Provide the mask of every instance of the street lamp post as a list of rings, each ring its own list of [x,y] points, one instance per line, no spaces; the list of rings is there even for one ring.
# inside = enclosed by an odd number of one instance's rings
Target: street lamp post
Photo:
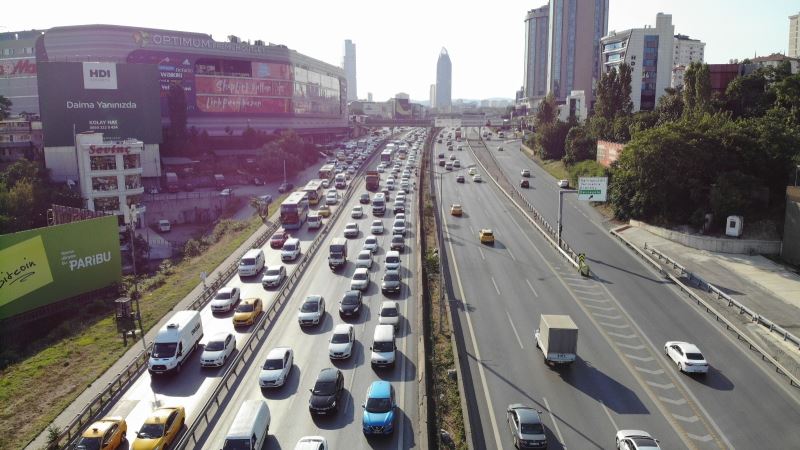
[[[136,316],[139,324],[139,328],[142,336],[142,341],[145,351],[147,351],[147,346],[142,322],[138,288],[138,274],[136,262],[135,237],[135,225],[138,220],[139,210],[138,205],[134,204],[129,206],[128,210],[129,214],[129,222],[128,224],[130,236],[132,263],[133,261],[134,281],[134,292],[132,296],[136,303]]]

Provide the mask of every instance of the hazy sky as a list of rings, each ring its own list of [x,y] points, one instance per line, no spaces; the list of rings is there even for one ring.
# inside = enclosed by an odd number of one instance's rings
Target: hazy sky
[[[261,39],[267,42],[284,44],[292,49],[336,65],[341,65],[344,39],[352,39],[357,45],[358,96],[364,98],[371,91],[376,100],[384,100],[399,92],[406,92],[415,100],[428,100],[429,85],[435,82],[435,66],[441,47],[447,47],[453,66],[453,98],[513,97],[523,79],[524,17],[527,11],[545,4],[545,0],[526,2],[505,0],[493,1],[407,0],[400,2],[343,0],[223,1],[206,2],[141,0],[129,2],[87,0],[35,2],[6,1],[0,16],[0,32],[47,28],[56,26],[101,23],[209,33],[218,41],[233,33],[245,40]],[[676,32],[706,41],[706,63],[723,63],[732,59],[788,51],[788,16],[800,12],[800,1],[794,0],[610,0],[609,31],[655,25],[656,12],[672,13]]]

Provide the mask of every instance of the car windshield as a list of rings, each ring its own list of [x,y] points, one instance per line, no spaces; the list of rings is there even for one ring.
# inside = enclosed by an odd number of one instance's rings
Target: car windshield
[[[280,274],[280,269],[276,268],[272,269],[268,269],[266,272],[266,275],[269,276],[276,276]]]
[[[215,340],[217,341],[210,341],[210,342],[206,344],[205,349],[207,351],[220,351],[224,349],[224,342],[219,340]]]
[[[349,341],[349,333],[336,333],[335,335],[334,333],[331,339],[331,343],[337,344],[348,343]]]
[[[356,229],[356,225],[354,224],[348,224],[347,226],[346,224],[346,229],[350,230],[354,230]]]
[[[283,250],[289,251],[293,251],[295,250],[295,246],[292,244],[285,244],[283,248]]]
[[[263,370],[279,370],[283,368],[283,360],[284,359],[281,358],[277,359],[267,359],[264,364],[263,366]]]
[[[358,304],[359,300],[359,297],[357,293],[347,293],[344,297],[342,301],[343,304],[348,305],[353,305]]]
[[[151,355],[154,358],[168,358],[173,357],[176,353],[177,347],[177,343],[155,343]]]
[[[392,342],[390,341],[382,341],[378,342],[374,342],[373,345],[373,350],[376,352],[389,352],[394,350],[394,346]]]
[[[222,450],[252,450],[253,448],[251,440],[246,438],[227,438],[224,443]]]
[[[656,449],[658,448],[657,443],[654,439],[647,437],[634,437],[632,439],[638,449],[642,449],[651,448]]]
[[[241,304],[236,308],[236,312],[241,312],[245,313],[254,311],[254,305],[252,304]]]
[[[158,438],[164,435],[164,426],[161,424],[152,424],[144,423],[138,433],[138,437],[145,439],[151,439]]]
[[[367,260],[371,259],[371,254],[369,253],[363,253],[358,255],[358,259],[363,260]]]
[[[386,262],[392,264],[399,263],[399,257],[393,256],[392,257],[388,257],[386,258]]]
[[[240,263],[241,266],[248,266],[253,265],[255,264],[255,260],[251,258],[244,258],[246,259],[242,259]]]
[[[390,398],[369,398],[366,403],[365,408],[367,412],[372,413],[385,413],[390,411],[392,407]]]
[[[313,389],[313,394],[318,395],[332,395],[335,393],[336,383],[333,381],[317,381]]]
[[[398,310],[394,307],[386,307],[388,308],[384,308],[381,312],[380,315],[384,317],[397,317],[398,315]]]
[[[704,357],[699,353],[686,353],[686,358],[690,360],[704,360]]]
[[[399,274],[395,273],[386,273],[384,277],[384,281],[399,281],[400,279]]]
[[[81,450],[101,450],[101,444],[102,438],[98,437],[82,437],[76,446],[76,449]]]
[[[392,239],[393,244],[394,243],[397,243],[404,242],[404,241],[403,237],[399,235],[395,235]]]
[[[281,233],[276,233],[273,237],[274,240],[280,240],[284,238],[284,235]]]
[[[382,226],[382,222],[380,221],[374,221],[372,225],[373,226],[378,227]]]
[[[365,245],[373,245],[377,244],[377,239],[373,238],[369,238],[365,240]]]
[[[215,297],[215,299],[224,300],[230,299],[232,297],[232,293],[230,292],[218,292]]]
[[[544,434],[544,430],[541,423],[537,423],[529,424],[523,423],[520,430],[522,434],[528,434],[539,435]]]
[[[301,310],[303,312],[317,312],[318,310],[318,303],[316,302],[306,302],[302,305]]]
[[[365,272],[358,272],[354,274],[353,279],[356,280],[365,280],[367,277],[367,273]]]

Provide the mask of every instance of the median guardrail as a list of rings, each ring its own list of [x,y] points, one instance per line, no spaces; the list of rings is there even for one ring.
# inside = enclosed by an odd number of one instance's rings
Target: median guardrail
[[[800,388],[800,380],[747,335],[739,331],[738,327],[720,313],[708,302],[699,296],[676,276],[666,271],[643,250],[622,236],[619,232],[629,227],[627,225],[611,230],[611,234],[615,236],[627,246],[649,263],[660,273],[673,282],[681,291],[689,296],[694,302],[708,313],[718,322],[723,324],[726,330],[734,334],[737,339],[747,344],[749,349],[759,355],[763,361],[767,362],[775,368],[776,373],[785,377],[793,387]],[[758,317],[755,313],[715,288],[712,292],[723,294],[727,300],[733,302],[732,305],[739,305],[740,314],[747,314],[751,317]],[[686,269],[670,259],[670,264],[677,265],[682,272],[689,273]],[[699,278],[694,276],[695,281]],[[708,283],[703,282],[707,287]],[[792,341],[796,346],[796,341]]]

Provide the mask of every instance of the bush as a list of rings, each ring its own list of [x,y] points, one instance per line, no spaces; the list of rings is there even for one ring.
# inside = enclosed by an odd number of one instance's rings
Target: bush
[[[187,257],[194,257],[198,256],[202,253],[203,249],[203,245],[197,239],[191,239],[185,243],[183,249],[183,255]]]
[[[579,177],[599,177],[608,176],[607,169],[595,161],[591,160],[585,160],[571,166],[568,169],[571,182],[576,186]]]

